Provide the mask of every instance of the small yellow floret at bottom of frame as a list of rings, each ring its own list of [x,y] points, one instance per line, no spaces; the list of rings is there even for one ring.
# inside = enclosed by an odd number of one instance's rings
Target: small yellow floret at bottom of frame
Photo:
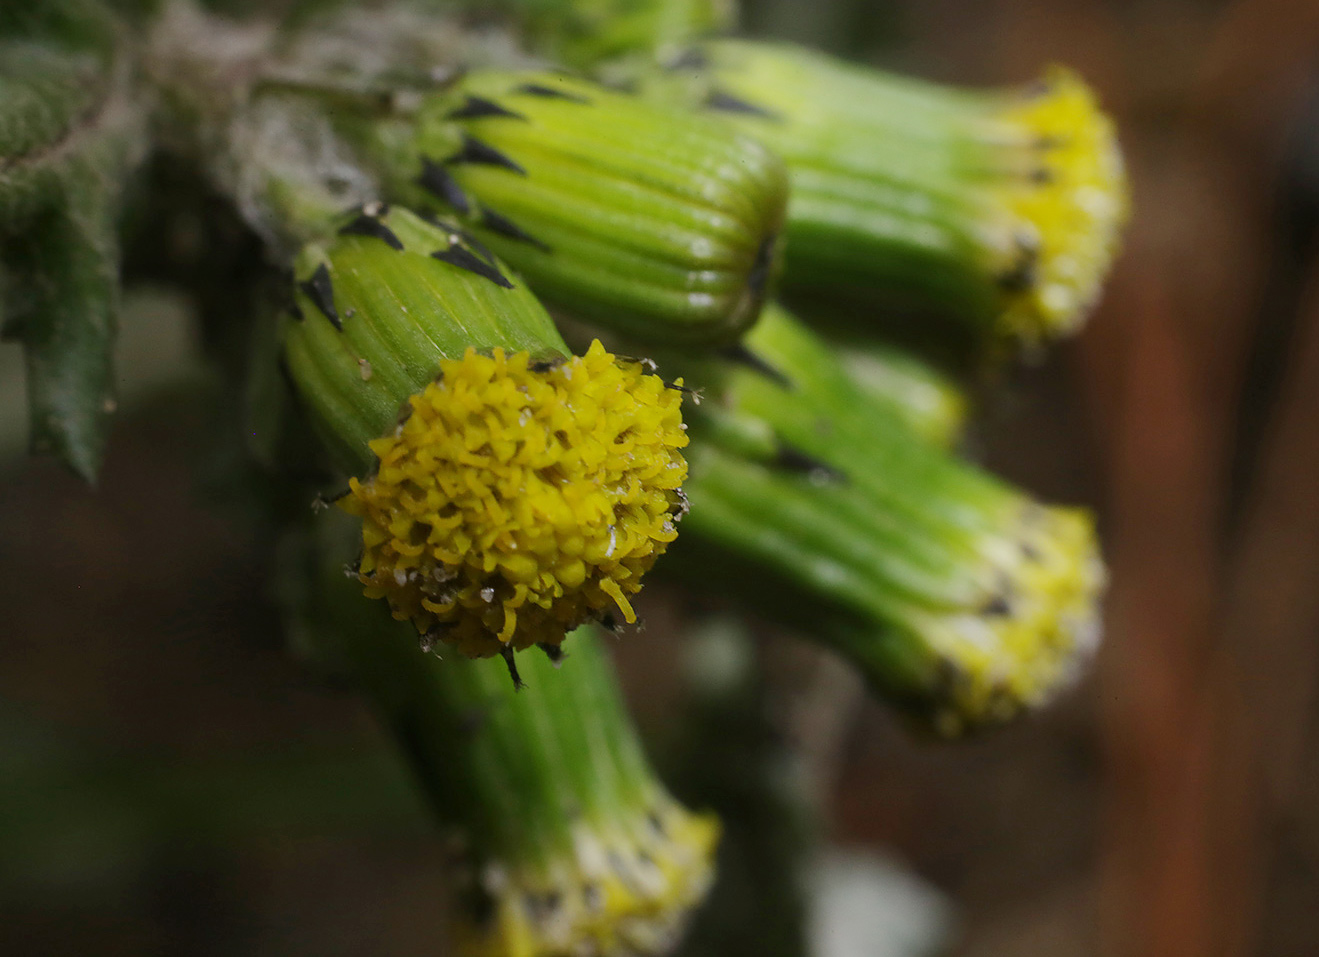
[[[720,834],[719,821],[712,815],[691,813],[667,798],[659,808],[630,827],[618,827],[611,835],[584,824],[576,836],[574,851],[545,869],[505,870],[497,864],[489,865],[480,879],[493,906],[483,920],[460,919],[455,926],[456,952],[467,957],[637,957],[670,953],[694,909],[704,898],[714,878],[713,858]]]
[[[680,451],[688,442],[681,419],[681,394],[634,360],[615,358],[596,340],[585,355],[551,363],[534,363],[528,353],[482,355],[469,348],[461,360],[443,360],[438,379],[410,398],[408,415],[393,434],[370,443],[380,465],[367,481],[352,480],[340,507],[363,519],[363,553],[358,575],[369,597],[387,599],[395,618],[412,620],[420,632],[450,643],[470,657],[484,657],[537,644],[558,644],[569,630],[614,608],[630,623],[636,619],[628,597],[640,589],[640,579],[675,535],[687,465]]]

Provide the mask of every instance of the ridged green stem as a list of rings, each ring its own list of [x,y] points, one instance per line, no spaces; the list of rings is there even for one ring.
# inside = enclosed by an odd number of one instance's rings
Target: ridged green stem
[[[988,112],[977,98],[886,77],[884,83],[838,71],[823,78],[755,56],[748,48],[732,43],[710,47],[709,94],[716,104],[721,93],[748,105],[749,111],[715,108],[722,118],[768,144],[790,164],[792,179],[784,284],[836,297],[840,291],[879,291],[887,302],[952,316],[981,331],[992,321],[997,298],[991,263],[987,261],[983,202],[974,189],[999,171],[1003,161],[996,148],[972,136]]]

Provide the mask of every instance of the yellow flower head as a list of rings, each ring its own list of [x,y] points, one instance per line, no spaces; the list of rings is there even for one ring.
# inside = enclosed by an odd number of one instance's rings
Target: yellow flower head
[[[411,619],[423,635],[451,643],[466,656],[483,657],[536,644],[557,645],[571,628],[615,610],[630,624],[636,617],[627,597],[639,591],[641,577],[675,537],[687,467],[680,450],[688,443],[680,412],[681,393],[634,361],[614,357],[596,340],[585,355],[557,363],[533,363],[528,353],[482,355],[469,348],[461,360],[443,360],[439,378],[411,398],[406,418],[391,435],[370,443],[380,467],[368,481],[353,480],[340,506],[363,519],[363,554],[358,574],[368,596],[387,599],[396,619]]]
[[[1002,245],[1011,248],[1017,264],[1006,273],[1003,330],[1027,341],[1038,342],[1076,330],[1086,318],[1113,259],[1129,204],[1125,172],[1112,121],[1100,110],[1091,91],[1073,72],[1057,66],[1048,72],[1040,90],[1015,99],[999,114],[998,121],[1025,133],[1024,168],[995,187],[994,197],[1008,212]]]

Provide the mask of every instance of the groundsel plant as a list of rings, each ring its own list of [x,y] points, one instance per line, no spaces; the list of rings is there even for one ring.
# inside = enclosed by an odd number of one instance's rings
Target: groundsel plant
[[[1090,514],[1041,502],[959,459],[954,449],[970,408],[959,380],[930,361],[953,350],[974,366],[1003,362],[1076,331],[1097,299],[1127,210],[1114,129],[1081,79],[1063,68],[1009,91],[953,90],[844,63],[796,47],[700,35],[733,23],[731,4],[687,0],[512,0],[494,7],[387,0],[367,5],[288,0],[242,20],[184,0],[32,0],[0,9],[0,279],[6,334],[26,348],[32,446],[94,480],[114,407],[112,357],[125,223],[137,258],[192,292],[216,342],[252,330],[239,360],[219,362],[251,425],[253,456],[303,507],[261,513],[282,540],[275,579],[297,647],[369,698],[459,851],[453,867],[456,952],[519,957],[669,953],[712,883],[719,823],[684,807],[661,784],[630,725],[601,635],[636,623],[644,578],[663,574],[842,653],[920,732],[952,738],[1000,724],[1041,706],[1074,680],[1097,643],[1104,574]],[[177,224],[186,218],[199,249],[188,269],[172,268]],[[254,252],[229,274],[209,256],[234,245]]]

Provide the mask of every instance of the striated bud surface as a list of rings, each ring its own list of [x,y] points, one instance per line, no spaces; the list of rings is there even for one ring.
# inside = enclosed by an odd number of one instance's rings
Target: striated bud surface
[[[1088,315],[1114,256],[1128,207],[1127,184],[1113,124],[1075,73],[1056,67],[1040,82],[1015,91],[966,91],[887,74],[786,44],[720,40],[699,47],[663,75],[646,80],[650,98],[700,105],[738,130],[761,139],[787,162],[792,183],[783,283],[821,296],[880,300],[911,316],[944,315],[1030,346],[1075,331]]]
[[[775,266],[787,195],[787,176],[779,159],[756,140],[707,117],[643,101],[596,84],[554,73],[474,73],[426,104],[416,128],[412,174],[419,197],[457,219],[521,274],[544,301],[573,315],[651,342],[698,343],[732,339],[756,320]]]
[[[796,624],[853,660],[880,694],[929,732],[950,738],[1001,723],[1042,705],[1071,684],[1092,656],[1101,635],[1099,606],[1106,578],[1090,513],[1080,509],[1044,505],[957,458],[915,430],[911,411],[883,392],[862,390],[830,349],[783,309],[771,306],[736,357],[722,357],[693,372],[693,381],[710,383],[711,398],[692,414],[690,511],[671,571],[707,588],[743,597],[753,609]]]

